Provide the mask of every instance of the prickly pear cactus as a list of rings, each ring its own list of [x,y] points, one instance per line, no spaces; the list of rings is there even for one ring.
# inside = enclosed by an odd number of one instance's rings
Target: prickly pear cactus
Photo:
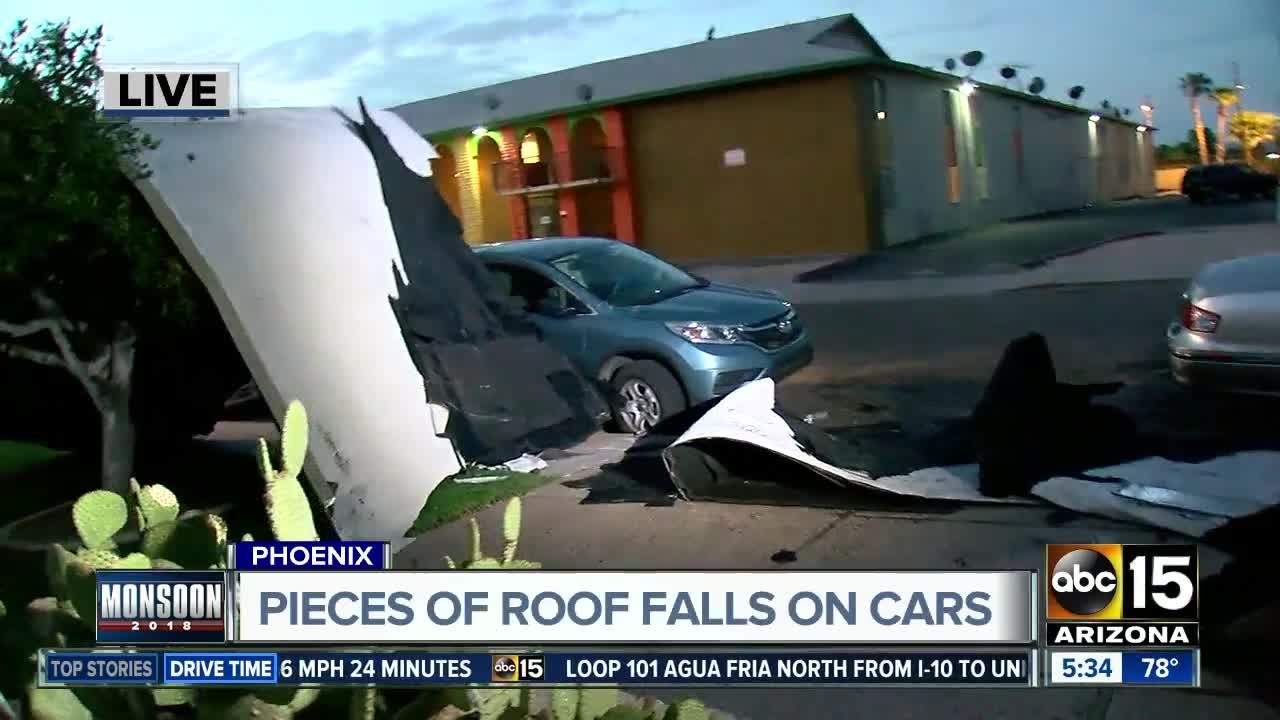
[[[446,566],[451,569],[535,569],[541,567],[540,563],[515,558],[518,546],[522,508],[520,498],[516,497],[509,502],[504,512],[503,534],[504,540],[503,552],[500,558],[486,556],[483,551],[480,527],[475,517],[469,518],[469,559],[460,564],[448,556],[443,557]]]
[[[578,720],[598,720],[619,703],[618,689],[614,688],[582,688],[580,691],[577,715]]]
[[[150,526],[143,535],[142,552],[153,559],[166,561],[188,569],[204,569],[224,565],[226,556],[226,522],[216,515],[199,515]]]
[[[101,550],[115,548],[114,537],[128,522],[128,507],[124,499],[116,493],[104,490],[96,490],[81,496],[74,504],[72,510],[72,518],[80,538],[85,547],[91,550]]]
[[[130,481],[131,487],[136,504],[136,513],[140,530],[145,532],[149,528],[164,523],[177,521],[180,510],[180,505],[174,493],[161,484],[142,486],[135,480]]]
[[[598,718],[601,720],[652,720],[653,716],[644,710],[634,705],[620,705],[612,708]]]
[[[520,688],[479,688],[468,691],[473,711],[480,720],[498,720],[506,715],[511,708],[520,706],[521,702],[522,692]]]
[[[259,439],[259,467],[266,485],[265,500],[268,514],[275,537],[282,540],[319,540],[308,499],[298,479],[306,456],[309,429],[305,409],[296,399],[287,408],[283,424],[281,440],[281,458],[282,466],[278,471],[274,468],[266,441]]]
[[[688,698],[677,702],[668,708],[663,720],[708,720],[709,714],[705,705],[699,700],[692,698]]]
[[[551,691],[550,708],[553,720],[576,720],[578,712],[579,692],[578,688],[556,688]]]
[[[503,528],[504,546],[502,559],[504,564],[510,563],[515,560],[521,527],[522,504],[519,497],[514,497],[508,504],[504,512]]]
[[[349,714],[350,720],[374,720],[378,710],[378,694],[376,688],[356,688],[353,693]]]

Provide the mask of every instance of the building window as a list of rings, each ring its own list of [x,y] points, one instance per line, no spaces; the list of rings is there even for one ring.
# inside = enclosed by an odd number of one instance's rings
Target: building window
[[[980,199],[989,199],[988,173],[985,161],[985,140],[983,130],[979,96],[975,94],[968,97],[968,102],[975,168],[975,179]]]
[[[532,131],[528,131],[523,137],[520,148],[521,160],[526,164],[535,164],[541,162],[540,153],[540,147],[537,135]]]
[[[948,90],[943,90],[942,95],[944,126],[944,140],[947,180],[948,198],[951,203],[959,203],[961,199],[961,179],[958,158],[958,149],[954,99],[952,92]]]

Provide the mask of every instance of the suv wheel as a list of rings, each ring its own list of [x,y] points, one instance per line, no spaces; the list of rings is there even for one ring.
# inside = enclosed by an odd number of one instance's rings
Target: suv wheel
[[[654,361],[640,360],[624,366],[613,377],[611,381],[614,419],[622,431],[637,435],[644,435],[661,421],[685,409],[687,404],[679,382],[666,368]]]

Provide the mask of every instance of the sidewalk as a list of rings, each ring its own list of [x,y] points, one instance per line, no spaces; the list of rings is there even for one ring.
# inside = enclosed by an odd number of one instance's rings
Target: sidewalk
[[[797,275],[822,266],[822,261],[782,262],[772,265],[740,266],[723,265],[700,268],[703,275],[722,283],[778,291],[794,303],[807,304],[936,297],[981,294],[1047,285],[1187,279],[1208,262],[1267,252],[1280,252],[1280,223],[1256,223],[1220,226],[1130,238],[1098,245],[1078,253],[1059,257],[1037,267],[993,274],[924,276],[889,280],[857,280],[841,282],[797,282]]]

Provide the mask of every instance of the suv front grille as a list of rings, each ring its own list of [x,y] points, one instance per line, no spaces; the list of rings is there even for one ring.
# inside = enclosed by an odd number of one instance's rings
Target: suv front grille
[[[801,323],[793,310],[756,326],[744,328],[742,334],[744,339],[766,350],[777,350],[789,344],[798,338],[802,331]]]

